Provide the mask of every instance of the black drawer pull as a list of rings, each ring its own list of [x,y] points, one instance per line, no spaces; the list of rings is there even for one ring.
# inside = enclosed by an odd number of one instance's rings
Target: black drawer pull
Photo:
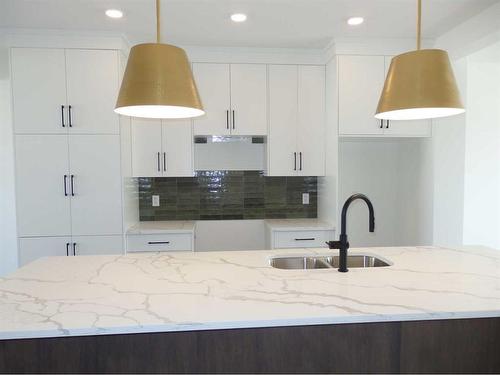
[[[69,124],[68,122],[69,127],[73,127],[72,120],[72,107],[70,104],[68,107],[68,118]]]
[[[64,111],[65,106],[63,105],[61,105],[61,124],[64,129],[65,127]]]
[[[316,239],[314,238],[295,238],[295,241],[313,241]]]
[[[66,253],[68,257],[69,255],[69,249],[70,243],[66,243]]]
[[[149,241],[148,244],[151,245],[169,244],[170,244],[170,241]]]

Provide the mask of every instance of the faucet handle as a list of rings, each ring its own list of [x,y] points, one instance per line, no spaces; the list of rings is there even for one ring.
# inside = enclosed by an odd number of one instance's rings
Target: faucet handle
[[[329,249],[340,249],[341,247],[341,241],[327,241],[326,243],[329,247]]]

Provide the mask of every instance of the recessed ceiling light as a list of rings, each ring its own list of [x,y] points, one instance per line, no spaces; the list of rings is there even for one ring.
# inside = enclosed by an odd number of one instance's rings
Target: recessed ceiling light
[[[109,9],[105,11],[106,16],[107,16],[111,18],[122,18],[123,16],[123,12],[119,10],[115,9]]]
[[[348,25],[354,26],[362,24],[364,22],[364,18],[362,17],[352,17],[347,20]]]
[[[247,20],[247,15],[242,13],[236,13],[231,15],[231,20],[234,22],[243,22]]]

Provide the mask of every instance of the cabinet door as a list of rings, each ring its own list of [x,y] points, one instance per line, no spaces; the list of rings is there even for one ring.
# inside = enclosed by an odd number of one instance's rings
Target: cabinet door
[[[380,120],[374,117],[384,82],[384,56],[338,56],[339,107],[339,131],[340,135],[382,135],[383,131]]]
[[[412,120],[410,121],[384,121],[384,135],[389,136],[414,137],[430,137],[432,132],[431,129],[431,120]],[[387,75],[390,65],[392,57],[387,55],[385,58],[385,76]]]
[[[16,157],[16,191],[18,236],[62,236],[71,234],[70,219],[70,196],[65,194],[65,190],[69,195],[68,137],[64,135],[17,135],[15,139]]]
[[[163,176],[174,177],[190,177],[194,175],[193,164],[193,144],[192,125],[190,120],[163,120],[162,131],[162,168]]]
[[[267,135],[267,70],[265,65],[257,64],[234,64],[230,66],[231,72],[231,134],[238,135]]]
[[[269,176],[292,176],[297,174],[298,161],[297,146],[297,128],[298,114],[297,110],[298,94],[298,67],[291,65],[269,65],[269,121],[268,159],[269,164],[268,173]]]
[[[102,235],[122,234],[121,185],[120,158],[120,141],[119,136],[109,135],[75,135],[69,137],[70,171],[74,181],[70,181],[72,196],[71,201],[72,235]]]
[[[161,162],[162,156],[162,129],[161,120],[157,119],[153,119],[131,118],[131,124],[132,168],[133,177],[162,177],[162,166]]]
[[[230,70],[228,64],[211,64],[199,63],[193,65],[193,72],[206,115],[193,119],[195,135],[226,135],[230,134]]]
[[[66,256],[69,252],[71,248],[71,237],[40,237],[38,238],[35,237],[31,238],[19,238],[19,265],[22,266],[42,257],[53,256]]]
[[[63,111],[62,106],[66,104],[66,83],[64,50],[57,49],[12,48],[11,53],[14,129],[16,134],[51,134],[66,133],[67,118],[63,127]]]
[[[325,70],[324,66],[300,66],[298,78],[298,133],[297,140],[299,156],[298,174],[305,176],[325,176]]]
[[[107,255],[122,254],[124,253],[123,246],[123,236],[72,236],[72,243],[70,249],[71,255],[79,256],[92,255]]]
[[[72,127],[69,133],[76,134],[119,134],[119,117],[114,112],[118,91],[119,79],[117,52],[108,50],[76,50],[66,50],[68,105],[71,105],[71,119]]]

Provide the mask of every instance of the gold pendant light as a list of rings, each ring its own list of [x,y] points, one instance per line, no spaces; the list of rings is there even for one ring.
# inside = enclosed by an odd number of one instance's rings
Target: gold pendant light
[[[386,78],[385,83],[379,102],[375,117],[379,119],[394,120],[406,120],[427,119],[451,116],[465,112],[460,96],[447,52],[439,49],[421,49],[421,0],[418,0],[417,33],[417,50],[401,54],[393,58]]]
[[[122,115],[147,118],[188,118],[202,116],[204,112],[187,56],[184,50],[175,46],[160,43],[160,0],[156,0],[157,43],[148,43],[136,45],[131,49],[114,112]]]

